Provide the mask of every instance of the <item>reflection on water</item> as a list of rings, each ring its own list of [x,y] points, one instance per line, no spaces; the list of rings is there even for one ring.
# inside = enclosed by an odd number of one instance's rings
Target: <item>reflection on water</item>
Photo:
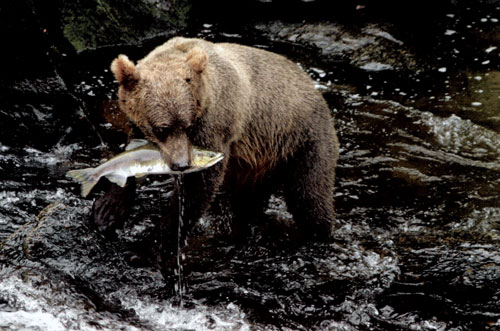
[[[399,45],[398,56],[413,49],[404,38],[387,27],[372,24],[361,30],[358,45],[355,32],[349,30],[349,45],[368,58],[346,59],[320,56],[323,38],[310,44],[305,25],[288,25],[284,40],[273,30],[282,23],[226,30],[212,22],[204,22],[189,34],[250,44],[287,54],[309,73],[329,103],[336,120],[341,147],[335,194],[338,224],[333,244],[296,245],[293,240],[293,232],[286,228],[290,216],[278,194],[274,196],[266,212],[273,225],[255,228],[247,243],[236,248],[218,235],[226,229],[228,215],[222,205],[201,220],[191,237],[182,262],[185,288],[182,307],[176,306],[170,290],[156,269],[129,267],[123,257],[130,244],[144,239],[162,214],[162,206],[174,184],[168,177],[147,178],[140,189],[130,220],[114,239],[105,238],[88,223],[91,201],[80,199],[77,187],[63,176],[68,169],[94,165],[111,153],[102,146],[83,141],[63,141],[45,150],[0,142],[0,328],[56,330],[76,329],[133,330],[193,329],[240,330],[261,329],[376,330],[397,329],[476,330],[500,328],[500,135],[499,116],[500,104],[498,30],[495,20],[500,14],[498,8],[486,14],[469,11],[445,14],[427,54],[413,54],[414,67],[403,69],[379,56],[379,50],[390,52],[386,45]],[[106,113],[92,116],[97,131],[111,143],[111,150],[120,150],[125,122],[109,99],[115,89],[108,71],[100,67],[80,72],[73,89],[84,101]],[[343,34],[341,26],[324,24],[316,29],[333,41],[329,28]],[[368,37],[372,48],[363,52],[363,43]]]

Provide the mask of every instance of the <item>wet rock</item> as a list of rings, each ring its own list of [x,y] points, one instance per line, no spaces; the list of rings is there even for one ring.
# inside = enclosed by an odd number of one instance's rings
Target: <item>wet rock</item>
[[[453,246],[447,245],[418,249],[408,254],[403,258],[407,261],[399,281],[394,284],[380,303],[392,309],[392,320],[401,320],[402,324],[407,323],[405,316],[411,315],[416,311],[424,311],[428,309],[433,313],[439,311],[441,315],[445,317],[446,323],[440,322],[444,326],[451,327],[460,325],[472,329],[495,330],[500,316],[498,309],[498,298],[500,294],[498,288],[498,281],[500,277],[500,266],[498,256],[498,248],[493,245],[485,245],[466,243],[458,243]]]
[[[2,243],[1,251],[3,257],[7,256],[11,256],[11,263],[24,257],[35,261],[46,260],[52,260],[64,257],[65,261],[74,261],[83,250],[90,255],[96,255],[99,250],[98,238],[88,226],[82,220],[89,211],[88,207],[76,209],[67,205],[62,202],[56,201],[46,206],[37,216],[20,228]],[[11,254],[11,252],[19,252],[16,254]],[[18,251],[21,246],[23,251]]]
[[[88,138],[90,131],[95,143],[103,142],[94,124],[88,121],[96,121],[88,114],[99,111],[93,109],[91,103],[83,102],[74,90],[75,64],[82,61],[75,54],[84,50],[119,44],[138,44],[148,38],[162,34],[169,35],[184,25],[190,6],[187,1],[177,1],[174,5],[169,2],[150,0],[137,0],[125,3],[113,0],[97,1],[60,1],[48,3],[36,1],[21,0],[0,8],[0,34],[4,39],[13,41],[1,55],[2,63],[7,63],[0,79],[0,136],[2,143],[8,146],[29,145],[46,150],[57,143],[66,140]],[[107,60],[107,67],[111,59]]]
[[[3,8],[0,13],[4,18],[2,25],[7,27],[18,37],[28,37],[15,40],[15,45],[20,46],[28,41],[33,39],[33,35],[42,34],[48,39],[54,40],[55,51],[61,54],[71,52],[71,47],[78,52],[87,49],[119,44],[137,44],[145,39],[162,34],[171,34],[178,29],[185,27],[187,16],[191,7],[189,1],[183,0],[174,3],[160,0],[136,0],[125,2],[113,0],[93,1],[59,1],[47,3],[40,1],[32,1],[22,0]],[[27,45],[21,49],[28,49]]]
[[[108,240],[103,237],[86,221],[90,212],[90,201],[86,203],[82,200],[79,207],[73,207],[57,200],[43,209],[36,218],[26,224],[1,243],[0,250],[0,260],[8,264],[23,265],[39,264],[43,266],[50,266],[52,272],[73,279],[79,279],[103,296],[106,292],[115,291],[126,283],[145,288],[152,286],[163,287],[164,281],[160,273],[149,269],[139,269],[130,267],[122,257],[121,253],[124,249],[120,244]],[[142,283],[145,279],[149,279],[146,283]]]
[[[0,140],[7,146],[20,146],[27,145],[46,150],[59,142],[70,140],[74,141],[84,137],[94,139],[88,136],[94,132],[86,119],[83,110],[85,106],[79,103],[56,71],[48,71],[47,73],[34,78],[17,80],[9,82],[9,86],[0,86]]]
[[[165,281],[160,272],[149,268],[132,268],[122,258],[123,246],[117,242],[111,242],[103,238],[85,221],[90,211],[90,202],[80,201],[75,208],[71,202],[56,201],[43,209],[37,216],[0,243],[0,328],[59,330],[89,328],[97,328],[105,330],[137,329],[144,330],[185,329],[218,329],[223,330],[248,329],[244,314],[237,306],[225,305],[219,309],[204,306],[190,300],[186,300],[188,308],[172,306],[170,292],[164,290]]]
[[[60,7],[61,25],[64,35],[71,43],[78,52],[86,49],[119,44],[137,44],[146,39],[162,34],[172,35],[178,29],[186,26],[187,15],[191,6],[187,0],[172,2],[157,0],[136,0],[124,2],[113,0],[106,0],[102,1],[67,1],[62,3]]]
[[[54,68],[54,60],[59,59],[51,57],[58,52],[68,55],[71,51],[71,46],[60,39],[56,29],[53,31],[52,27],[55,21],[48,17],[44,17],[37,14],[36,6],[31,1],[21,0],[4,5],[0,8],[0,35],[3,40],[9,40],[9,47],[4,49],[0,55],[3,65],[2,76],[0,79],[0,87],[10,87],[10,82],[17,80],[38,77],[52,76],[51,72]]]
[[[339,23],[328,22],[314,23],[287,23],[279,21],[269,23],[259,24],[255,27],[275,40],[282,40],[307,46],[316,49],[323,58],[334,62],[345,61],[358,68],[368,71],[403,70],[415,71],[419,70],[421,66],[404,42],[394,37],[391,33],[391,28],[381,25],[369,24],[359,29],[353,29]]]
[[[81,122],[79,118],[83,118],[82,107],[75,98],[59,72],[59,67],[64,57],[71,57],[72,48],[57,32],[56,28],[53,33],[50,25],[44,25],[45,18],[37,14],[37,6],[27,1],[17,1],[7,8],[0,9],[0,32],[6,39],[14,41],[1,55],[5,66],[0,82],[0,138],[3,144],[10,146],[22,146],[28,144],[34,147],[46,149],[72,134],[79,134],[89,129],[85,121]],[[76,130],[70,129],[72,125]]]

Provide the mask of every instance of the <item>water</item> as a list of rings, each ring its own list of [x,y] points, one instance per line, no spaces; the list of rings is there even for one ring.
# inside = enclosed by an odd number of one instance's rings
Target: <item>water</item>
[[[177,268],[175,271],[177,278],[175,286],[175,293],[179,300],[179,305],[182,306],[183,304],[183,295],[185,291],[185,286],[183,278],[183,269],[182,264],[183,258],[182,247],[183,249],[182,236],[182,228],[184,224],[183,220],[184,214],[184,203],[183,186],[183,182],[182,175],[176,175],[175,178],[175,184],[177,189],[179,193],[179,207],[178,205],[179,214],[177,230],[177,249],[176,264]]]
[[[498,26],[499,8],[493,7],[443,12],[435,26],[423,36],[373,22],[354,30],[337,23],[309,24],[314,33],[306,29],[308,24],[262,22],[235,28],[207,20],[185,33],[210,39],[246,43],[285,54],[310,74],[332,108],[341,145],[335,196],[338,223],[334,243],[298,245],[294,239],[293,223],[279,194],[274,195],[267,210],[269,224],[254,227],[249,240],[237,247],[225,240],[231,216],[221,204],[197,223],[186,247],[179,251],[177,276],[167,286],[157,269],[129,266],[123,257],[129,246],[145,238],[162,215],[162,209],[176,183],[167,176],[148,177],[140,187],[131,217],[112,239],[101,235],[89,222],[92,200],[80,199],[78,186],[63,176],[68,169],[94,165],[122,149],[128,127],[112,99],[115,87],[99,53],[81,56],[92,65],[76,64],[71,86],[93,124],[84,138],[64,131],[46,145],[17,145],[9,139],[0,140],[0,328],[39,330],[176,330],[180,329],[221,330],[479,330],[500,328],[500,123]],[[324,53],[337,37],[345,47],[339,54]],[[134,51],[137,59],[149,51],[146,46]],[[182,283],[175,297],[169,285]],[[34,105],[41,117],[46,108]],[[97,134],[108,144],[103,148]]]

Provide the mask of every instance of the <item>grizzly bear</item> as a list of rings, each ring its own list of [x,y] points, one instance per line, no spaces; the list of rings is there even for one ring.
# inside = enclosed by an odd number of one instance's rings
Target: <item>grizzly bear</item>
[[[262,211],[273,191],[280,187],[289,210],[305,239],[327,240],[331,235],[334,219],[334,204],[333,200],[335,171],[338,155],[338,142],[331,113],[322,95],[316,90],[310,77],[296,64],[282,56],[268,51],[232,43],[213,43],[205,40],[175,37],[157,48],[135,64],[124,55],[119,55],[112,63],[111,69],[119,85],[118,95],[120,108],[150,141],[158,145],[167,164],[176,171],[190,167],[192,146],[224,153],[223,161],[204,171],[184,175],[174,197],[169,199],[168,215],[157,228],[160,261],[164,261],[177,252],[178,240],[183,243],[189,229],[207,211],[217,192],[228,191],[235,215],[236,229],[245,229],[256,211]],[[114,217],[112,209],[118,213],[125,207],[105,195],[95,203],[95,222],[102,225]],[[183,197],[182,233],[178,239],[179,206],[178,199],[181,193]],[[120,189],[115,187],[110,194],[117,194]]]

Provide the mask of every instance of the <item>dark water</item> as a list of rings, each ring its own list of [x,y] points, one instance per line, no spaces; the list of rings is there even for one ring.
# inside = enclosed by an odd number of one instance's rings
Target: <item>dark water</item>
[[[341,145],[335,197],[338,226],[335,243],[299,245],[294,243],[289,214],[278,194],[271,199],[268,212],[270,226],[255,228],[247,243],[237,248],[224,241],[230,217],[222,204],[198,223],[179,259],[183,268],[182,305],[156,269],[130,267],[123,258],[128,245],[143,239],[160,215],[174,183],[169,177],[150,177],[141,185],[130,221],[110,240],[99,233],[88,223],[92,201],[79,198],[78,187],[63,176],[67,169],[95,165],[124,146],[127,127],[112,101],[115,88],[108,70],[109,60],[99,52],[83,54],[71,82],[67,83],[79,99],[87,105],[87,116],[94,128],[88,141],[62,140],[43,149],[0,142],[0,329],[51,330],[162,330],[166,329],[263,330],[477,330],[500,329],[500,134],[499,7],[492,6],[481,9],[464,9],[443,13],[437,23],[421,34],[384,23],[364,23],[354,28],[327,22],[318,24],[267,22],[236,28],[203,21],[186,33],[218,41],[232,41],[269,49],[289,56],[312,76],[332,108]],[[130,48],[131,58],[138,59],[152,48],[148,43],[142,48]],[[113,56],[124,49],[108,50]],[[181,276],[173,275],[170,284]]]

